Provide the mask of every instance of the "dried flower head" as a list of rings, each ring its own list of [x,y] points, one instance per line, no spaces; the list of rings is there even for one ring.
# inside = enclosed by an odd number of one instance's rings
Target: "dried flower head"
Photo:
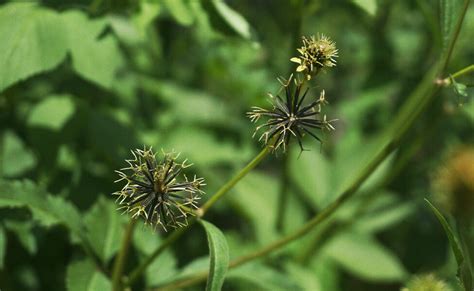
[[[163,159],[157,159],[151,147],[147,149],[132,151],[134,159],[127,160],[129,167],[124,168],[117,172],[121,178],[115,182],[126,181],[125,185],[121,190],[114,193],[113,194],[118,196],[117,201],[122,206],[118,209],[123,209],[128,213],[132,213],[132,219],[141,216],[145,219],[145,223],[155,225],[161,225],[166,231],[167,227],[178,227],[187,225],[187,215],[193,215],[193,210],[197,208],[197,201],[204,192],[200,188],[205,185],[203,178],[197,178],[196,176],[191,180],[184,175],[181,181],[179,179],[183,170],[192,165],[186,164],[187,160],[180,162],[176,162],[180,154],[170,153],[163,153]]]
[[[313,35],[309,38],[303,36],[303,46],[297,49],[301,56],[290,58],[291,61],[298,64],[296,71],[299,72],[304,72],[308,80],[319,72],[322,67],[332,67],[336,65],[335,59],[338,55],[338,51],[334,42],[324,35],[320,34],[316,39]]]
[[[431,274],[422,275],[416,276],[408,282],[407,287],[401,289],[401,291],[448,291],[453,290],[442,280],[438,279],[435,275]]]
[[[247,113],[252,122],[257,122],[262,116],[268,118],[265,123],[257,127],[254,134],[254,137],[260,129],[265,128],[265,130],[258,140],[263,140],[265,144],[271,147],[275,151],[282,147],[285,152],[292,136],[296,138],[302,151],[304,150],[302,143],[302,138],[307,134],[311,136],[320,142],[323,142],[313,130],[334,130],[334,126],[330,123],[334,120],[327,120],[326,115],[321,115],[321,106],[326,104],[324,89],[320,94],[319,98],[310,102],[309,104],[304,104],[305,99],[308,94],[309,88],[303,90],[303,82],[299,82],[291,76],[288,81],[281,81],[285,95],[285,100],[278,95],[276,96],[269,94],[270,100],[273,107],[271,110],[258,107],[252,107],[252,111]]]
[[[436,195],[435,198],[440,205],[445,209],[450,212],[456,217],[470,219],[474,218],[474,147],[463,147],[454,151],[437,171],[434,177],[433,182],[434,191]]]

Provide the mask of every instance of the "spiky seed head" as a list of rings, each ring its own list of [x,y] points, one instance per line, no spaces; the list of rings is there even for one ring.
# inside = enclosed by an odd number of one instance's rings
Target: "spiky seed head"
[[[112,194],[118,196],[117,201],[124,212],[131,214],[133,218],[143,217],[146,224],[150,224],[156,226],[160,225],[166,231],[168,226],[174,228],[187,225],[187,219],[188,215],[194,215],[193,211],[198,208],[197,203],[203,193],[201,189],[205,184],[204,179],[195,177],[189,180],[182,170],[192,165],[187,164],[187,160],[178,162],[179,155],[173,152],[169,153],[162,152],[161,158],[150,148],[141,150],[139,149],[132,151],[133,159],[126,160],[128,167],[116,171],[120,177],[116,182],[124,181],[125,184],[121,190]]]
[[[282,82],[282,90],[286,96],[283,98],[278,95],[269,94],[272,109],[268,109],[257,107],[252,107],[252,110],[246,114],[252,122],[256,122],[261,118],[266,118],[265,123],[257,126],[254,135],[263,130],[258,141],[263,141],[265,145],[271,147],[274,152],[281,148],[285,152],[290,141],[293,137],[298,141],[301,151],[303,151],[302,138],[306,135],[310,135],[321,143],[322,141],[316,132],[326,130],[330,131],[335,129],[331,122],[336,120],[327,120],[326,115],[321,114],[321,107],[327,103],[324,90],[321,92],[319,98],[315,98],[306,103],[305,100],[308,95],[309,88],[304,89],[304,83],[297,80],[290,76],[289,80]]]
[[[330,40],[330,38],[322,34],[317,37],[313,36],[309,37],[302,36],[303,46],[297,49],[300,55],[296,57],[291,58],[290,61],[299,64],[295,71],[304,73],[306,78],[309,80],[323,68],[328,67],[332,67],[336,65],[336,59],[338,56],[338,51],[334,42]]]

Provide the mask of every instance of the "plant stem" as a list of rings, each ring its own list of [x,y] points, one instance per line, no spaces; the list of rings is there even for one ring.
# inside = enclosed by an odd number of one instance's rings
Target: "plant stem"
[[[188,228],[195,223],[196,219],[191,219],[187,227],[183,227],[179,228],[172,232],[150,256],[140,265],[132,271],[128,277],[124,279],[124,284],[129,286],[135,282],[152,262],[169,246],[179,238],[183,235]]]
[[[128,251],[130,246],[133,233],[136,222],[136,219],[130,218],[129,222],[124,233],[122,241],[121,248],[116,259],[114,263],[112,277],[112,291],[118,291],[122,290],[122,276],[124,268],[126,263]]]
[[[225,194],[231,189],[244,177],[263,160],[263,158],[267,156],[271,149],[267,145],[259,154],[240,171],[230,180],[219,189],[200,209],[202,217],[207,211],[213,205]]]
[[[269,147],[265,147],[260,153],[241,170],[231,179],[218,190],[197,212],[198,216],[200,217],[204,216],[208,209],[212,206],[225,194],[230,190],[244,177],[254,168],[267,156],[271,149]],[[140,265],[132,271],[128,279],[125,279],[125,283],[129,285],[133,284],[153,261],[170,245],[183,235],[197,219],[194,218],[189,221],[188,226],[184,228],[179,228],[172,232],[154,252]]]
[[[442,80],[442,84],[446,86],[450,85],[452,82],[451,78],[457,78],[461,76],[469,73],[474,72],[474,64],[472,64],[458,71],[446,78]]]
[[[287,193],[290,187],[289,174],[288,168],[289,152],[289,145],[287,145],[287,154],[283,156],[283,160],[281,164],[280,184],[277,202],[276,228],[279,232],[283,230],[284,219],[287,206],[288,197]],[[297,0],[292,4],[295,16],[289,24],[293,26],[292,32],[293,36],[292,44],[290,47],[290,57],[296,52],[295,48],[298,48],[300,46],[301,38],[301,31],[304,17],[302,17],[304,9],[305,3],[301,0]],[[292,75],[294,71],[294,63],[290,63],[288,75]],[[303,78],[303,85],[307,78]]]
[[[316,226],[319,225],[332,215],[345,201],[352,197],[363,183],[375,170],[380,164],[398,145],[401,135],[405,133],[409,128],[409,126],[404,126],[405,130],[395,135],[393,139],[384,146],[375,156],[349,187],[332,203],[299,229],[292,233],[256,251],[233,260],[229,265],[229,269],[237,267],[255,259],[262,257],[282,247],[295,240],[304,236]],[[164,288],[175,288],[187,286],[194,284],[206,279],[207,273],[203,272],[184,280],[180,281],[174,282]],[[413,125],[413,120],[409,125]],[[432,97],[433,93],[428,96]],[[160,290],[167,290],[165,289],[157,289]]]
[[[429,103],[439,90],[439,86],[436,86],[436,77],[442,74],[446,68],[452,52],[464,18],[470,0],[465,0],[463,13],[457,23],[454,34],[450,41],[447,52],[440,60],[425,76],[418,87],[414,91],[398,114],[394,126],[387,131],[390,135],[389,140],[377,154],[373,158],[346,190],[331,204],[296,231],[250,254],[242,256],[230,262],[229,269],[234,268],[253,260],[264,256],[274,251],[303,236],[315,227],[323,222],[328,218],[347,200],[355,194],[359,188],[365,181],[376,169],[400,144],[402,139],[415,123],[417,119]],[[201,282],[207,278],[207,272],[201,272],[187,279],[170,283],[157,290],[165,290],[188,286]]]

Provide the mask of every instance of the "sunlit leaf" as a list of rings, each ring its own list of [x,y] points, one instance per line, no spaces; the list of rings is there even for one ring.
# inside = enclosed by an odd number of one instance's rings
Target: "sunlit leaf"
[[[8,181],[0,180],[0,208],[5,207],[10,208],[21,207],[25,207],[30,210],[34,220],[46,227],[50,227],[58,224],[66,226],[76,238],[80,238],[83,243],[87,241],[85,229],[79,212],[72,204],[57,196],[53,196],[49,194],[43,189],[28,181]]]
[[[235,34],[240,36],[245,39],[249,39],[249,40],[253,38],[252,28],[245,18],[240,14],[236,11],[230,7],[222,0],[204,0],[204,7],[207,11],[212,25],[219,30],[227,34]]]
[[[93,263],[86,259],[74,261],[70,264],[67,269],[66,282],[66,286],[68,291],[86,291],[107,290],[111,290],[111,284],[107,277],[102,273],[98,271]]]
[[[59,131],[61,129],[74,113],[75,109],[75,106],[71,99],[71,97],[66,95],[59,95],[55,96],[51,96],[42,101],[33,108],[29,116],[28,120],[28,124],[31,126],[41,127],[55,131]]]
[[[375,0],[353,0],[354,3],[359,6],[370,15],[373,16],[376,14],[377,6],[377,1]]]
[[[319,280],[318,276],[315,276],[314,272],[310,269],[294,263],[289,263],[284,267],[287,271],[289,276],[297,282],[300,287],[304,290],[323,291],[321,284]]]
[[[406,276],[406,272],[403,266],[395,255],[368,235],[363,234],[346,232],[340,234],[327,243],[324,252],[346,270],[359,277],[372,281],[402,281]]]
[[[101,196],[88,212],[84,215],[84,221],[88,229],[88,237],[91,244],[95,251],[105,264],[116,252],[119,248],[120,244],[118,243],[121,239],[122,228],[120,213],[116,210],[116,206],[113,202],[108,200]]]
[[[68,41],[66,37],[65,28],[62,20],[56,12],[42,8],[36,4],[30,3],[21,3],[17,2],[0,6],[0,92],[19,81],[23,80],[38,73],[51,70],[57,66],[65,59],[68,46]]]
[[[63,13],[61,17],[68,32],[68,43],[72,58],[73,66],[76,72],[84,78],[106,88],[110,88],[116,81],[116,77],[118,70],[123,64],[123,59],[116,40],[112,35],[102,36],[107,24],[107,19],[101,18],[96,20],[88,18],[83,12],[71,10]]]
[[[387,228],[400,222],[406,218],[411,214],[413,214],[416,208],[414,204],[407,202],[405,203],[396,203],[393,205],[386,206],[380,209],[376,209],[367,215],[358,218],[356,222],[356,227],[360,230],[370,232],[374,232],[386,229]]]
[[[164,0],[164,4],[167,8],[176,21],[182,25],[183,25],[187,26],[192,24],[194,19],[192,14],[188,6],[187,5],[186,1],[182,0]]]
[[[18,176],[33,168],[36,164],[36,159],[32,152],[29,150],[23,142],[17,135],[10,131],[6,131],[3,135],[2,142],[3,146],[0,155],[0,165],[1,169],[0,174],[6,177],[13,177]]]

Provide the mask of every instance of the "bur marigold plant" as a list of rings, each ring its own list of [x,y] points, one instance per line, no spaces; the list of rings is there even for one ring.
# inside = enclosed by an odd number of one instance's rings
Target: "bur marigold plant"
[[[117,171],[120,177],[116,182],[125,181],[126,183],[122,189],[112,194],[118,196],[117,201],[125,212],[132,214],[132,218],[143,217],[146,224],[159,225],[166,230],[169,227],[179,227],[187,225],[187,219],[188,215],[193,215],[193,210],[198,208],[197,203],[203,193],[201,189],[205,184],[204,179],[195,176],[190,180],[182,171],[192,165],[187,164],[187,160],[178,163],[179,154],[171,153],[163,153],[161,159],[157,158],[157,154],[153,152],[151,148],[140,150],[132,151],[133,159],[125,161],[130,166]]]
[[[323,142],[316,131],[329,130],[334,130],[334,127],[321,112],[321,108],[326,102],[324,89],[320,94],[319,98],[312,98],[308,97],[309,88],[304,89],[304,83],[297,80],[291,76],[289,80],[283,83],[284,96],[268,94],[273,108],[268,109],[257,107],[252,107],[252,111],[248,112],[247,114],[252,122],[256,122],[262,117],[266,119],[265,123],[256,127],[254,136],[262,129],[264,130],[259,139],[269,146],[275,151],[281,148],[285,151],[292,138],[296,139],[302,152],[304,150],[302,142],[302,138],[307,134],[320,142]],[[306,99],[310,99],[308,103],[305,103]]]
[[[336,65],[337,50],[335,44],[327,37],[322,35],[315,38],[314,36],[302,38],[303,46],[297,50],[301,56],[292,58],[289,60],[299,64],[294,74],[290,75],[289,80],[280,79],[281,87],[280,92],[284,92],[284,96],[269,94],[271,106],[271,108],[253,107],[247,114],[251,121],[257,123],[261,118],[266,119],[264,123],[257,126],[254,135],[254,136],[263,129],[263,133],[259,136],[259,141],[263,141],[265,145],[270,147],[274,152],[281,148],[284,153],[292,139],[296,139],[302,152],[304,149],[302,141],[304,136],[308,135],[322,143],[322,140],[319,134],[323,131],[331,131],[335,129],[332,122],[336,120],[328,120],[325,114],[322,113],[322,106],[327,104],[324,90],[321,91],[318,98],[313,97],[310,92],[312,86],[310,81],[314,82],[314,78],[320,71],[324,67],[332,67]]]
[[[314,36],[308,37],[303,36],[302,40],[303,42],[303,46],[297,49],[299,56],[289,59],[293,62],[299,64],[295,71],[304,73],[306,78],[309,80],[317,74],[323,68],[335,67],[336,63],[335,57],[338,57],[338,51],[334,42],[328,37],[322,34],[317,37]]]

